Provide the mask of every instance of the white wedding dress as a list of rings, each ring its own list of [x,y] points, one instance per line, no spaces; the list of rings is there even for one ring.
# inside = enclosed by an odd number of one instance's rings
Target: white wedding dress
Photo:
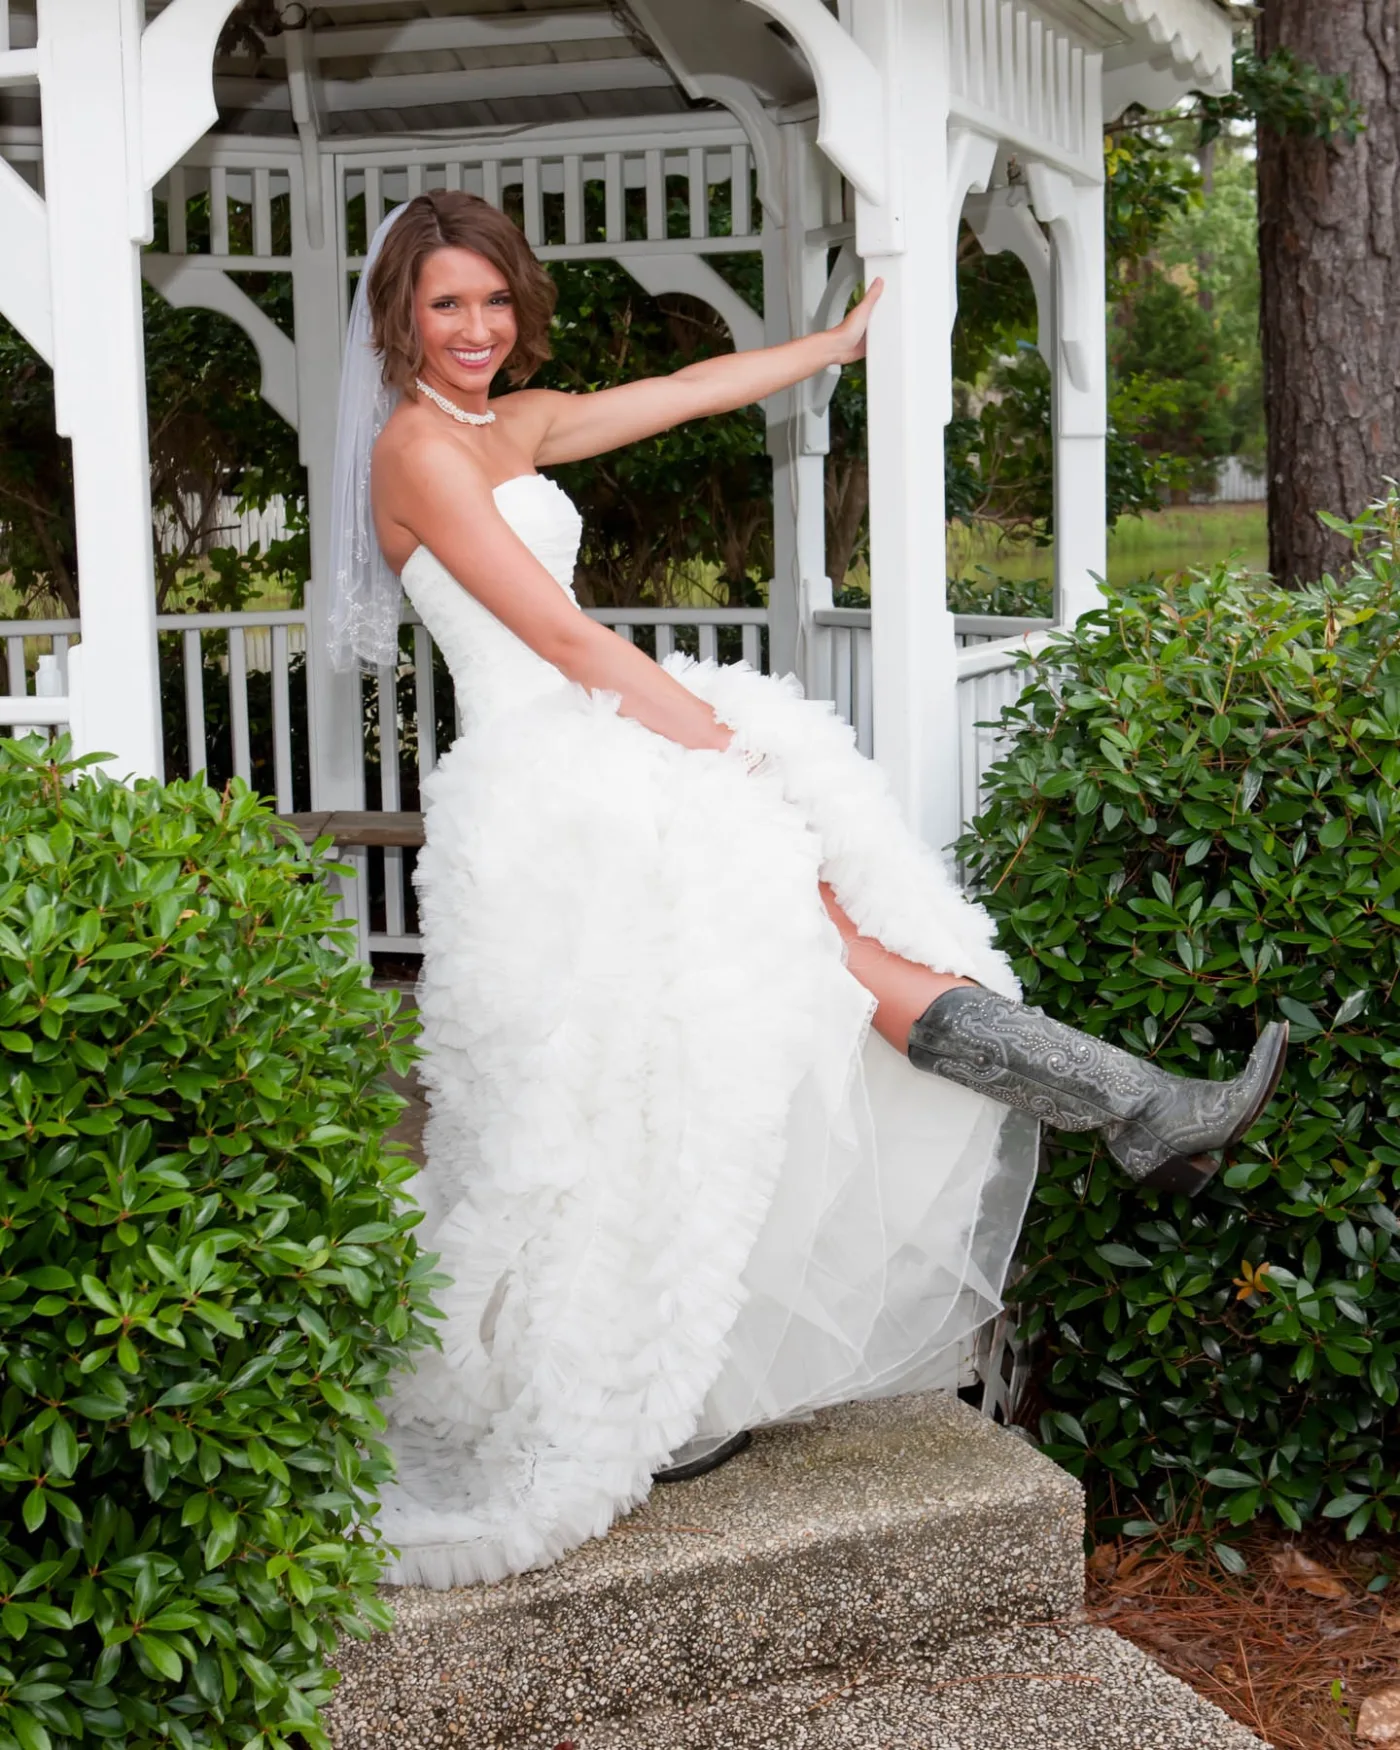
[[[399,1470],[380,1522],[400,1554],[390,1579],[445,1587],[535,1568],[606,1528],[647,1494],[651,1475],[683,1443],[946,1379],[949,1349],[996,1311],[1035,1168],[1035,1126],[972,1092],[921,1073],[869,1029],[874,1001],[843,965],[841,942],[817,895],[823,876],[860,929],[907,957],[1018,994],[985,914],[961,897],[938,858],[907,832],[883,778],[827,704],[803,701],[795,682],[673,657],[666,668],[772,762],[750,776],[738,754],[686,750],[618,712],[615,695],[589,695],[515,638],[421,546],[403,570],[403,587],[450,664],[464,731],[424,786],[428,838],[416,872],[425,953],[420,990],[428,1163],[413,1188],[427,1211],[418,1237],[452,1280],[440,1297],[442,1347],[397,1381],[387,1412]],[[524,476],[496,489],[500,512],[570,594],[581,521],[566,494],[542,476]]]

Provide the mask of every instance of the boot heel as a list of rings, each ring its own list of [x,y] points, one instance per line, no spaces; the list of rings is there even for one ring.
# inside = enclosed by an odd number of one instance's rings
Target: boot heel
[[[1108,1151],[1138,1185],[1195,1197],[1220,1169],[1220,1156],[1206,1152],[1190,1155],[1174,1151],[1149,1129],[1137,1124],[1128,1124],[1107,1140]]]
[[[1193,1156],[1175,1155],[1170,1157],[1139,1183],[1153,1188],[1194,1197],[1200,1193],[1220,1169],[1221,1161],[1216,1157],[1207,1153]]]

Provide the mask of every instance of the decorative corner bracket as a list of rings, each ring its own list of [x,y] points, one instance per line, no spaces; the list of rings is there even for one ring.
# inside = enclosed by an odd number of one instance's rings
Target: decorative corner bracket
[[[50,365],[54,359],[54,344],[48,218],[45,203],[10,164],[0,158],[0,234],[6,238],[6,247],[0,254],[0,311]]]
[[[237,0],[173,0],[145,27],[141,39],[141,98],[143,179],[149,191],[218,120],[213,81],[213,56],[221,30]]]
[[[885,201],[888,189],[883,79],[874,63],[820,0],[745,0],[771,16],[794,36],[811,66],[818,90],[818,145],[866,199],[877,206]]]
[[[324,247],[326,234],[325,214],[319,159],[319,142],[322,131],[320,81],[313,34],[309,26],[302,24],[285,30],[287,76],[292,116],[299,137],[303,166],[303,186],[305,191],[307,238],[313,251]]]
[[[295,430],[298,425],[298,402],[295,348],[292,342],[225,271],[198,264],[197,258],[145,255],[142,260],[143,277],[175,308],[204,308],[219,313],[236,323],[253,343],[261,364],[261,396]]]

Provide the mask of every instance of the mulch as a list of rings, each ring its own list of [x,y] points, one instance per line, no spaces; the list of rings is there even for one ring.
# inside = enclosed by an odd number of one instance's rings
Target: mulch
[[[1361,1744],[1400,1744],[1400,1543],[1366,1539],[1350,1545],[1323,1535],[1291,1536],[1276,1529],[1252,1531],[1235,1545],[1249,1566],[1243,1575],[1228,1574],[1208,1553],[1169,1551],[1146,1542],[1100,1543],[1089,1560],[1089,1619],[1116,1631],[1278,1750],[1341,1750]],[[1395,1737],[1382,1730],[1386,1714],[1397,1722]],[[1384,1576],[1391,1582],[1381,1592],[1367,1589]]]

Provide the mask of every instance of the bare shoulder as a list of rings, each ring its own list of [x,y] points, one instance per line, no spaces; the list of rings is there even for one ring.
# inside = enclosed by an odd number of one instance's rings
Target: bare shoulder
[[[398,573],[419,544],[431,545],[445,515],[458,516],[466,506],[488,510],[493,504],[488,477],[479,461],[434,422],[405,410],[392,416],[376,444],[372,460],[371,499],[379,545],[391,567]]]
[[[559,407],[574,398],[563,392],[545,389],[521,389],[496,399],[491,406],[502,426],[516,443],[538,462],[540,449],[548,434]]]
[[[415,407],[402,407],[393,414],[377,441],[371,462],[375,493],[384,492],[396,500],[404,489],[418,482],[436,482],[446,479],[469,490],[474,484],[489,492],[489,479],[482,462],[436,420]]]

